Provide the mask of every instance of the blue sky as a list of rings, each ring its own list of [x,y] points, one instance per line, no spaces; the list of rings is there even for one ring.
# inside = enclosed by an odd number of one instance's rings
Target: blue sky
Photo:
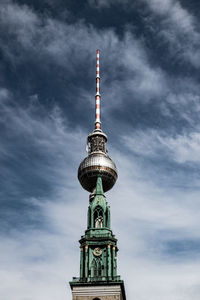
[[[1,133],[0,164],[1,168],[0,193],[1,209],[0,254],[0,298],[6,300],[18,300],[71,299],[71,292],[68,283],[73,276],[79,276],[79,249],[78,240],[86,228],[88,193],[82,189],[77,179],[77,170],[80,162],[86,155],[85,149],[86,137],[94,128],[96,49],[100,49],[101,91],[102,99],[102,128],[108,136],[108,151],[118,168],[119,177],[115,187],[106,195],[111,208],[112,228],[119,240],[118,272],[124,279],[128,299],[148,300],[198,300],[200,296],[200,212],[200,119],[199,115],[200,109],[200,41],[199,2],[194,0],[114,0],[65,1],[61,0],[27,1],[4,0],[0,5],[0,129]]]

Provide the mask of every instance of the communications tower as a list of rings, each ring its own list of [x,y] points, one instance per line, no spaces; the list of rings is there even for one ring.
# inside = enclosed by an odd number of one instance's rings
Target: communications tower
[[[88,155],[81,163],[78,170],[78,178],[82,187],[90,193],[87,222],[87,228],[85,231],[85,235],[81,236],[80,242],[80,277],[74,277],[70,283],[73,300],[126,300],[124,283],[117,274],[117,240],[112,232],[110,224],[110,207],[106,200],[105,193],[113,187],[117,179],[117,169],[115,164],[108,155],[106,148],[107,136],[103,132],[101,128],[100,113],[100,101],[101,103],[100,86],[99,59],[99,50],[97,50],[96,90],[96,94],[95,98],[96,104],[96,113],[95,128],[92,133],[87,136],[87,147]]]

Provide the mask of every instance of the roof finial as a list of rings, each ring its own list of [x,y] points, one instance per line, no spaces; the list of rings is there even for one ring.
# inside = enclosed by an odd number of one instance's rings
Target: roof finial
[[[100,97],[101,99],[100,90],[100,80],[99,63],[99,50],[97,50],[97,61],[96,78],[96,94],[95,98],[96,106],[96,114],[95,125],[95,129],[100,130],[101,130],[100,112]]]

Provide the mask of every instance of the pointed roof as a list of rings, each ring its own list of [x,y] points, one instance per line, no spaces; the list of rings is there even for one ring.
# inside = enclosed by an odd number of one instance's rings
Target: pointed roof
[[[95,195],[100,195],[104,196],[103,187],[101,174],[98,174],[97,180],[96,184]]]
[[[91,209],[95,209],[96,206],[100,206],[102,207],[104,211],[106,211],[107,205],[106,199],[103,191],[103,187],[101,174],[99,172],[97,179],[95,192],[94,190],[94,196],[93,200],[90,204]]]

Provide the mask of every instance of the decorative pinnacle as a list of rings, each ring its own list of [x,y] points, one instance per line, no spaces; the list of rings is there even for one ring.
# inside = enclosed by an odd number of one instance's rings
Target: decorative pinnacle
[[[101,130],[100,112],[100,101],[101,97],[100,92],[100,80],[99,63],[99,50],[97,50],[97,61],[96,78],[96,93],[95,97],[96,107],[96,116],[95,125],[95,129],[100,130]]]

